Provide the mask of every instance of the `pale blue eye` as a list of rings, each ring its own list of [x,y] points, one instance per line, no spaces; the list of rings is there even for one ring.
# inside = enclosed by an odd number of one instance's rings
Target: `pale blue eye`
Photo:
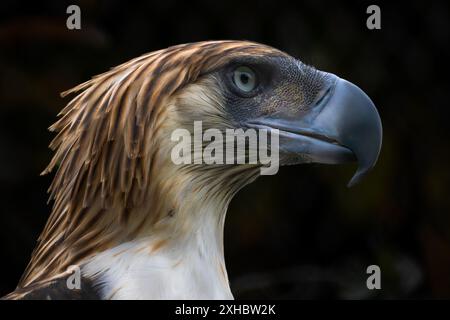
[[[237,87],[239,89],[244,92],[250,92],[255,89],[256,85],[256,76],[253,70],[252,71],[249,67],[243,66],[239,66],[241,67],[236,68],[233,74],[233,79],[234,83]]]

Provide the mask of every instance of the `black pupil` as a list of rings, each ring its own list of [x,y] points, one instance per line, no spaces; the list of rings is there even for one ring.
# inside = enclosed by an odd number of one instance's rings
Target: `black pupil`
[[[241,81],[243,84],[247,84],[249,82],[250,78],[248,75],[249,74],[243,73],[242,72],[240,79],[241,77]]]

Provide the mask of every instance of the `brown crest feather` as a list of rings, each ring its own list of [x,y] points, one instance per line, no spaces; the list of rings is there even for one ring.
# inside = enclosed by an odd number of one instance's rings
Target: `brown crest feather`
[[[65,271],[68,266],[80,263],[91,255],[111,247],[136,235],[147,219],[157,220],[159,216],[156,212],[138,214],[134,211],[143,201],[152,202],[156,198],[149,195],[156,187],[151,185],[155,171],[154,158],[160,142],[157,138],[158,130],[164,122],[165,107],[170,98],[187,84],[195,82],[199,76],[219,68],[233,57],[240,55],[278,55],[283,54],[272,48],[255,43],[238,41],[213,41],[180,45],[147,54],[120,65],[81,84],[61,94],[62,98],[73,93],[78,93],[59,114],[60,118],[49,130],[59,132],[49,146],[56,153],[42,175],[58,168],[49,190],[50,200],[54,200],[52,212],[34,250],[31,260],[18,286],[24,287],[36,282],[45,280]],[[128,228],[127,224],[132,219],[135,230]]]

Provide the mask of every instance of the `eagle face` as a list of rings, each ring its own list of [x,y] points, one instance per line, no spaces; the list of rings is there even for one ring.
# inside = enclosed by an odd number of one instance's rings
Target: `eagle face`
[[[340,78],[333,74],[317,70],[286,54],[277,54],[258,56],[243,54],[232,58],[217,70],[201,75],[195,85],[203,87],[190,95],[206,97],[208,106],[202,106],[199,111],[192,110],[201,103],[195,100],[181,103],[184,121],[203,121],[205,128],[232,128],[280,130],[280,164],[284,165],[317,162],[315,163],[335,164],[358,161],[359,169],[348,185],[356,184],[375,164],[381,148],[382,134],[381,120],[372,101],[361,89],[347,81]]]
[[[48,297],[55,299],[71,297],[111,299],[232,299],[225,266],[223,247],[223,228],[228,205],[235,193],[258,176],[261,164],[191,164],[175,165],[170,157],[174,144],[170,137],[175,130],[182,129],[195,133],[195,121],[201,121],[203,130],[251,129],[279,133],[279,160],[281,165],[315,162],[333,164],[357,160],[358,169],[350,184],[357,182],[375,165],[381,148],[382,130],[380,118],[370,98],[357,86],[330,73],[319,71],[276,49],[257,43],[242,41],[210,41],[175,46],[138,57],[88,81],[63,94],[78,93],[60,113],[60,118],[50,129],[58,132],[50,146],[56,152],[45,173],[57,168],[50,190],[53,209],[16,291],[7,297],[13,299]],[[85,291],[71,293],[65,286],[69,267],[79,266]]]
[[[228,111],[237,123],[246,123],[257,118],[277,113],[296,112],[305,112],[316,98],[327,85],[327,75],[290,57],[244,57],[230,62],[224,69],[219,71],[224,98]]]

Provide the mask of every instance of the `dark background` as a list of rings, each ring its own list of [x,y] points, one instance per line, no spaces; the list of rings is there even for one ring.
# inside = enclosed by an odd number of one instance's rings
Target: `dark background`
[[[47,147],[53,135],[46,130],[56,119],[56,114],[69,100],[59,98],[59,93],[112,67],[144,53],[180,43],[218,39],[247,39],[271,45],[323,70],[335,73],[359,85],[373,99],[379,110],[384,125],[384,140],[379,162],[373,172],[359,185],[351,189],[345,187],[355,167],[313,166],[283,167],[277,176],[266,176],[241,191],[233,201],[228,214],[225,235],[226,262],[235,298],[334,298],[357,299],[424,298],[450,298],[450,177],[447,121],[448,97],[449,9],[445,2],[426,1],[414,3],[346,2],[297,1],[290,3],[277,0],[252,2],[206,1],[195,3],[168,0],[139,2],[125,1],[57,1],[45,3],[1,0],[0,8],[0,296],[13,290],[28,261],[36,240],[50,212],[46,192],[52,176],[38,176],[53,155]],[[76,3],[82,8],[82,29],[77,31],[66,30],[66,6]],[[371,291],[366,288],[366,267],[373,264],[380,265],[382,273],[382,289]],[[366,29],[366,7],[374,3],[381,6],[382,30]]]

